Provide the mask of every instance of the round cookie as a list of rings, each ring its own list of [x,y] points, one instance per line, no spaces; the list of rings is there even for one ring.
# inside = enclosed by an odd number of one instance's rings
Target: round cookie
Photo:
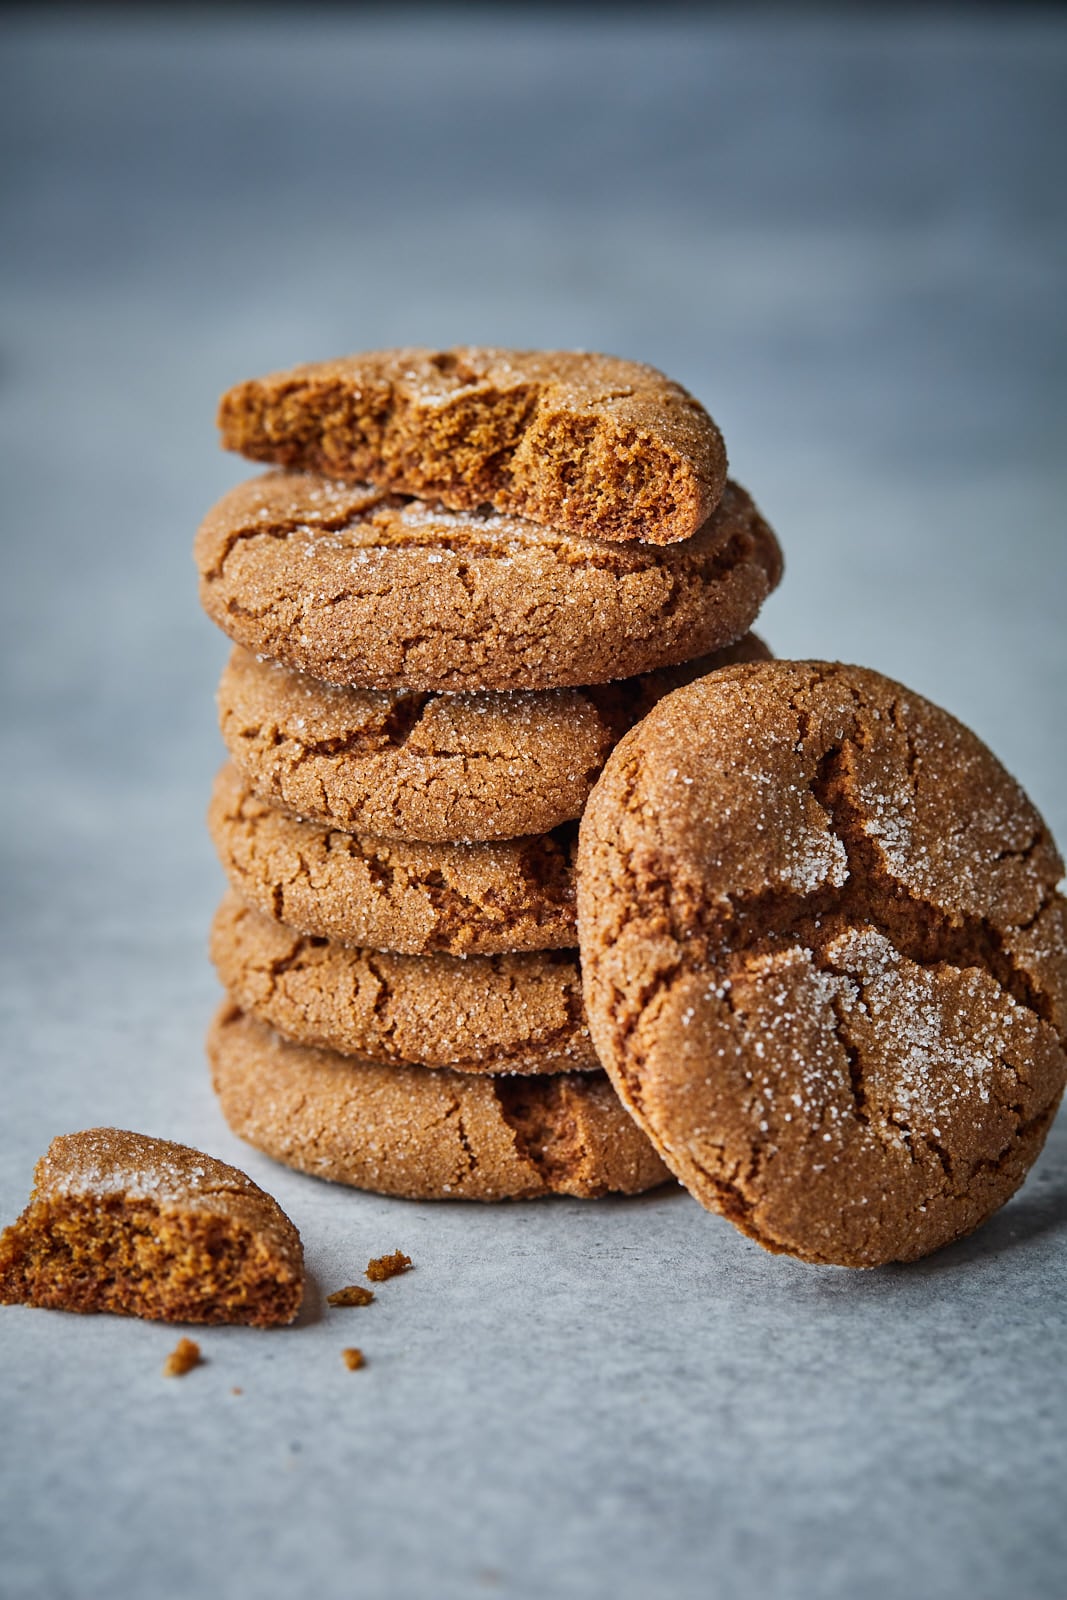
[[[610,1192],[637,1195],[671,1177],[653,1148],[622,1108],[603,1073],[537,1078],[472,1077],[450,1071],[383,1064],[290,1043],[231,1005],[223,1005],[207,1039],[214,1084],[226,1121],[236,1134],[275,1159],[311,1175],[387,1194],[420,1199],[496,1200],[562,1194],[587,1199]]]
[[[411,348],[375,351],[298,368],[236,385],[220,401],[219,422],[223,445],[252,458],[380,484],[461,510],[487,504],[549,526],[607,539],[669,542],[687,538],[699,528],[721,498],[726,473],[726,454],[719,431],[700,403],[653,367],[604,355],[464,347],[445,351]]]
[[[729,484],[717,509],[691,540],[664,548],[604,543],[487,511],[453,512],[371,488],[306,475],[271,473],[232,489],[205,519],[194,542],[202,603],[209,616],[239,644],[330,682],[388,689],[464,691],[549,689],[605,682],[677,663],[725,646],[743,635],[782,573],[777,540],[743,489]]]
[[[301,933],[336,939],[347,944],[414,955],[436,952],[460,956],[575,947],[576,932],[573,860],[577,829],[571,824],[551,833],[493,843],[467,844],[403,843],[362,836],[292,817],[258,798],[231,764],[217,774],[208,814],[209,830],[230,883],[244,901]]]
[[[231,891],[223,900],[212,925],[211,954],[224,987],[242,1007],[296,1041],[389,1062],[407,1062],[476,1073],[552,1073],[599,1068],[584,1016],[579,968],[574,951],[550,951],[463,958],[437,954],[411,956],[357,949],[326,939],[306,937],[246,906]]]
[[[598,773],[616,740],[669,689],[729,662],[766,658],[767,648],[752,634],[731,647],[673,668],[594,688],[503,694],[415,694],[334,687],[237,649],[223,672],[218,697],[221,732],[232,759],[256,793],[291,812],[350,831],[386,839],[434,842],[507,840],[548,831],[579,816]]]
[[[776,662],[730,669],[666,697],[616,748],[588,805],[579,834],[579,931],[590,1023],[597,1050],[625,1103],[692,1194],[769,1248],[816,1262],[863,1266],[917,1258],[973,1229],[1015,1192],[1042,1146],[1067,1076],[1067,918],[1057,887],[1063,864],[1035,807],[975,735],[942,710],[870,670],[819,663]]]

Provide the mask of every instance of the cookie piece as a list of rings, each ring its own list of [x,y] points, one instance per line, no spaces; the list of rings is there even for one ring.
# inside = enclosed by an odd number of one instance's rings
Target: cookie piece
[[[245,905],[231,891],[220,905],[211,930],[211,955],[222,983],[236,1002],[295,1041],[385,1061],[450,1067],[464,1072],[555,1073],[598,1068],[585,1020],[576,952],[552,951],[464,958],[442,955],[409,956],[354,948],[329,940],[304,936]]]
[[[670,1175],[643,1134],[624,1111],[602,1072],[542,1078],[474,1077],[450,1071],[383,1064],[290,1043],[232,1006],[223,1006],[207,1040],[215,1090],[232,1131],[276,1160],[315,1176],[381,1193],[421,1199],[499,1200],[559,1193],[587,1199],[609,1192],[637,1194],[666,1181]]]
[[[602,355],[466,347],[443,351],[414,348],[378,351],[300,367],[237,385],[221,398],[218,420],[224,446],[257,460],[370,482],[466,511],[485,504],[557,529],[613,540],[678,541],[695,533],[718,503],[725,483],[726,455],[721,434],[702,406],[680,386],[649,366]]]
[[[436,695],[337,688],[236,649],[222,675],[218,697],[221,732],[233,760],[255,793],[295,813],[350,831],[383,839],[435,842],[508,840],[548,831],[579,816],[602,764],[619,737],[671,688],[732,661],[766,658],[768,651],[756,636],[748,635],[727,650],[638,678],[587,689],[503,694]]]
[[[333,683],[392,689],[461,691],[546,689],[598,683],[633,675],[719,649],[742,636],[781,575],[781,555],[773,534],[743,490],[729,484],[718,508],[691,540],[668,548],[604,543],[491,512],[454,513],[372,489],[304,475],[272,473],[241,485],[225,496],[203,522],[195,542],[202,606],[235,642]]]
[[[573,860],[577,831],[572,823],[552,833],[494,843],[438,844],[392,842],[293,818],[258,798],[229,763],[217,775],[208,814],[209,831],[232,887],[245,902],[302,933],[335,939],[347,944],[412,955],[438,952],[460,956],[575,947],[576,933]]]
[[[938,707],[872,671],[816,662],[776,662],[727,670],[665,698],[613,753],[582,820],[579,853],[579,928],[591,1028],[598,1052],[624,1101],[693,1195],[769,1248],[816,1262],[863,1266],[917,1258],[971,1231],[1013,1194],[1040,1150],[1067,1076],[1067,919],[1057,884],[1064,867],[1046,827],[1020,788],[974,734]]]
[[[169,1322],[242,1324],[265,1327],[292,1322],[299,1310],[305,1285],[300,1235],[275,1201],[239,1170],[183,1145],[111,1128],[97,1128],[56,1138],[35,1168],[33,1192],[23,1215],[0,1235],[0,1301],[81,1312],[110,1312]]]

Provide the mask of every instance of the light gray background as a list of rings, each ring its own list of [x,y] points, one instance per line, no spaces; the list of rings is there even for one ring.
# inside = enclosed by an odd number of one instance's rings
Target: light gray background
[[[658,363],[702,396],[724,428],[735,469],[782,535],[789,573],[762,620],[778,653],[859,659],[946,704],[988,739],[1066,838],[1063,260],[1067,34],[1056,14],[685,14],[655,8],[621,15],[460,13],[10,14],[3,18],[4,239],[2,332],[4,1019],[0,1218],[22,1208],[34,1160],[55,1132],[108,1122],[183,1139],[238,1162],[274,1192],[299,1224],[321,1289],[350,1281],[371,1255],[401,1245],[418,1264],[364,1312],[309,1312],[290,1333],[206,1332],[207,1365],[178,1384],[159,1378],[172,1329],[6,1308],[0,1315],[0,1590],[5,1596],[520,1597],[1047,1596],[1062,1595],[1067,1557],[1063,1369],[1067,1132],[1062,1122],[1024,1193],[978,1236],[913,1268],[853,1274],[772,1259],[675,1190],[640,1201],[483,1208],[395,1203],[301,1179],[237,1144],[214,1107],[200,1045],[217,994],[203,942],[220,881],[201,821],[218,745],[211,698],[226,646],[197,612],[189,545],[199,516],[246,469],[217,452],[212,421],[217,392],[242,376],[363,346],[460,340],[605,349]],[[344,1372],[338,1351],[356,1341],[369,1353],[365,1372]]]

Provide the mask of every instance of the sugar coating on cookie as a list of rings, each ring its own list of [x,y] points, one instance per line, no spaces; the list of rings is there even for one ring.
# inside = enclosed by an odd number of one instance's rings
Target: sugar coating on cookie
[[[755,635],[747,634],[733,646],[686,663],[611,684],[579,689],[477,694],[408,693],[335,687],[237,648],[224,670],[218,691],[219,725],[231,757],[253,791],[279,808],[346,830],[383,839],[437,843],[506,840],[548,831],[579,816],[604,761],[619,737],[673,686],[733,662],[766,658],[768,650]]]
[[[223,900],[212,925],[210,952],[226,991],[244,1008],[294,1040],[389,1062],[411,1062],[475,1073],[555,1073],[598,1069],[586,1022],[576,951],[560,950],[461,958],[437,954],[409,956],[350,947],[333,940],[304,936],[248,906],[231,892]]]
[[[607,539],[666,543],[690,537],[719,502],[725,482],[726,454],[719,431],[700,403],[653,367],[604,355],[466,347],[443,351],[415,348],[376,351],[304,366],[239,384],[223,395],[218,416],[223,446],[259,460],[372,483],[466,511],[486,504],[548,526]]]
[[[450,1071],[379,1063],[291,1043],[229,1004],[217,1015],[207,1042],[214,1086],[232,1131],[275,1159],[312,1175],[380,1193],[420,1199],[504,1200],[560,1194],[587,1199],[611,1192],[636,1195],[669,1179],[670,1174],[648,1140],[623,1109],[603,1072],[542,1077],[475,1077]]]
[[[718,507],[693,536],[679,545],[610,544],[484,509],[462,513],[307,474],[270,473],[239,486],[221,500],[202,523],[194,545],[203,609],[236,643],[332,683],[389,689],[461,691],[548,689],[605,682],[673,664],[723,647],[743,636],[781,575],[781,554],[773,534],[743,489],[728,484]]]
[[[264,1327],[291,1322],[299,1310],[305,1284],[300,1236],[275,1201],[239,1170],[187,1146],[111,1128],[98,1128],[56,1138],[36,1167],[33,1192],[23,1215],[0,1235],[0,1303],[22,1303],[81,1312],[111,1312],[170,1322],[235,1323]]]
[[[468,844],[401,842],[352,833],[288,815],[257,797],[231,764],[217,774],[208,815],[209,831],[232,887],[246,902],[302,933],[336,939],[348,944],[412,955],[439,952],[457,956],[575,947],[576,930],[573,858],[577,837],[576,825],[568,824],[553,832],[504,841]]]
[[[1047,829],[1025,794],[972,732],[918,695],[866,669],[819,663],[774,662],[728,670],[669,695],[616,748],[586,810],[579,836],[579,930],[590,1024],[597,1049],[622,1098],[692,1194],[769,1248],[813,1261],[858,1266],[916,1258],[972,1230],[1010,1197],[1039,1153],[1067,1076],[1067,921],[1057,885],[1064,867]]]

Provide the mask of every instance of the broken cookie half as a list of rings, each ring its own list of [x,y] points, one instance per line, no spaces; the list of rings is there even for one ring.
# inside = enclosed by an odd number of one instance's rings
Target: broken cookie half
[[[111,1312],[170,1322],[243,1324],[262,1327],[291,1323],[300,1309],[305,1281],[300,1234],[275,1201],[238,1169],[183,1145],[108,1127],[57,1137],[36,1167],[34,1187],[23,1215],[0,1235],[0,1301],[82,1312]]]

